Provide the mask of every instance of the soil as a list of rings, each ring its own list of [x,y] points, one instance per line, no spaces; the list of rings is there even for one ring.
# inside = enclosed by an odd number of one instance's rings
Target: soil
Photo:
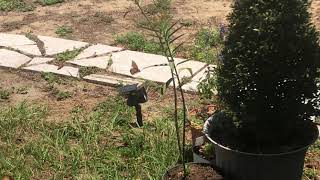
[[[29,72],[4,69],[0,69],[0,90],[9,90],[11,93],[9,99],[5,100],[0,99],[0,109],[5,108],[12,105],[13,106],[23,102],[42,104],[48,106],[49,112],[48,120],[55,121],[65,121],[70,120],[70,112],[76,107],[80,107],[88,112],[99,103],[104,101],[110,96],[116,96],[118,93],[117,89],[112,87],[95,84],[71,78],[67,78],[56,76],[60,83],[55,83],[54,87],[58,90],[71,92],[72,96],[63,100],[58,100],[50,88],[50,84],[42,78],[40,73]],[[171,105],[171,98],[173,93],[169,90],[166,94],[162,96],[154,88],[147,88],[148,96],[149,97],[148,102],[142,104],[142,109],[144,121],[152,121],[154,117],[160,117],[162,108]],[[187,102],[194,102],[198,95],[191,94],[186,94],[186,98]],[[25,89],[23,93],[19,92],[19,89]],[[191,137],[191,133],[188,133],[187,137]]]
[[[200,146],[196,146],[193,148],[194,152],[195,153],[196,153],[202,157],[202,158],[207,160],[211,162],[214,162],[215,158],[215,154],[214,149],[207,150],[206,147],[207,143],[204,143],[204,144]]]
[[[126,33],[130,31],[142,31],[136,26],[139,13],[138,10],[131,0],[65,0],[65,2],[56,4],[49,6],[41,6],[40,4],[34,3],[36,7],[33,11],[27,12],[0,12],[0,32],[20,34],[25,34],[29,32],[39,35],[44,35],[58,37],[55,32],[59,26],[71,26],[74,32],[64,38],[66,38],[94,43],[100,43],[113,44],[116,35]],[[197,31],[203,27],[214,26],[222,22],[226,22],[226,18],[231,9],[232,0],[173,0],[172,13],[175,20],[181,20],[191,23],[191,25],[183,29],[187,35],[185,40],[192,41]],[[316,26],[320,29],[320,0],[313,0],[311,10],[313,14],[313,20]],[[152,2],[150,0],[144,2]]]
[[[185,180],[223,180],[223,178],[214,168],[207,164],[198,164],[190,163],[192,164],[188,164],[188,174],[186,178],[185,176]],[[183,178],[183,169],[182,165],[180,165],[178,166],[173,168],[168,171],[164,179],[167,180],[182,180]]]

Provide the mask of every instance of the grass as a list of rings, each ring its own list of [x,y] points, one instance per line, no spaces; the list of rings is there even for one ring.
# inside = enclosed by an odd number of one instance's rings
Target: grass
[[[71,51],[69,50],[66,51],[58,54],[56,56],[56,60],[62,62],[63,62],[74,59],[76,56],[80,54],[82,50],[80,49],[75,49]]]
[[[72,32],[73,34],[73,30],[72,27],[68,26],[59,26],[55,32],[59,37],[65,37],[71,34]]]
[[[0,160],[0,174],[12,176],[16,179],[45,179],[49,177],[53,179],[126,179],[130,178],[135,179],[159,179],[166,169],[177,161],[177,149],[175,146],[175,139],[174,128],[171,119],[164,119],[160,117],[151,122],[145,122],[144,129],[136,129],[131,127],[130,123],[134,116],[133,110],[127,106],[125,100],[119,97],[110,97],[98,105],[89,113],[85,112],[82,107],[76,107],[72,110],[70,119],[62,123],[45,121],[50,110],[45,107],[47,106],[23,103],[14,107],[10,107],[0,110],[0,149],[1,153]]]
[[[117,45],[121,45],[128,49],[135,51],[140,51],[148,53],[158,54],[162,54],[159,44],[152,40],[147,40],[143,34],[136,32],[129,32],[128,34],[122,35],[116,37],[115,41]]]
[[[64,2],[64,0],[39,0],[39,3],[44,6],[54,5],[55,4]]]
[[[25,12],[28,11],[32,11],[34,8],[35,7],[31,4],[24,2],[26,1],[20,0],[0,0],[0,11],[21,11]]]

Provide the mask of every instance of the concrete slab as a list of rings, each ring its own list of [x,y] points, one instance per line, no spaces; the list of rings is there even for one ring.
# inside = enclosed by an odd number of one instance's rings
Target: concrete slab
[[[103,55],[114,52],[122,50],[122,48],[109,46],[107,45],[97,44],[89,47],[82,51],[75,59],[76,60],[82,59],[86,58],[91,57],[102,55]]]
[[[38,65],[29,66],[22,69],[24,69],[33,71],[42,72],[49,72],[66,76],[77,77],[79,77],[79,69],[77,68],[66,66],[65,66],[60,69],[58,69],[58,66],[49,64],[36,64]]]
[[[208,66],[195,75],[191,80],[192,81],[188,83],[183,86],[182,89],[186,91],[190,91],[197,92],[198,90],[197,85],[198,87],[198,85],[206,76],[208,69],[209,68],[211,69],[216,68],[216,65],[210,65]]]
[[[85,76],[84,79],[89,81],[92,82],[105,85],[117,86],[121,84],[124,85],[128,85],[133,84],[142,83],[142,82],[136,79],[130,78],[121,77],[117,77],[108,75],[90,74],[92,75]]]
[[[33,58],[27,65],[28,66],[40,64],[44,64],[53,60],[55,59],[53,58],[47,58],[35,57],[37,58]]]
[[[14,68],[18,68],[32,59],[22,54],[18,53],[17,52],[4,49],[0,49],[0,66]]]
[[[102,69],[106,69],[108,67],[108,63],[110,58],[110,56],[103,56],[99,57],[86,59],[82,59],[78,60],[67,61],[68,63],[75,64],[80,66],[91,67],[97,67]]]
[[[132,51],[121,51],[123,52],[114,53],[112,56],[112,61],[113,63],[109,69],[113,72],[120,74],[153,81],[160,82],[167,82],[171,77],[171,72],[169,66],[154,66],[152,65],[166,64],[168,63],[166,57],[158,55],[144,53]],[[190,77],[191,75],[189,71],[184,68],[191,68],[193,74],[197,72],[207,64],[195,61],[189,61],[178,65],[178,71],[181,70],[179,73],[181,77]],[[132,61],[136,63],[141,72],[133,75],[130,72]],[[176,64],[185,61],[185,59],[175,58]]]
[[[183,86],[182,85],[182,89],[186,91],[197,92],[198,91],[197,87],[199,83],[200,82],[192,81],[191,82],[186,84]]]
[[[44,42],[44,47],[46,51],[46,55],[53,55],[64,52],[68,50],[72,50],[82,48],[88,45],[88,43],[77,41],[63,39],[50,37],[44,36],[38,36],[39,39]]]
[[[139,69],[142,69],[152,65],[159,64],[163,64],[167,63],[167,61],[165,57],[158,55],[144,53],[133,51],[125,50],[127,51],[118,52],[113,54],[112,56],[112,60],[113,64],[110,66],[109,70],[116,73],[125,75],[132,76],[130,72],[131,66],[133,61],[138,65]]]
[[[8,47],[19,50],[22,52],[24,52],[32,55],[39,56],[41,55],[41,53],[38,48],[35,42],[30,40],[26,37],[23,35],[18,35],[10,34],[0,33],[0,46]]]
[[[15,46],[33,45],[37,44],[35,42],[30,40],[26,37],[23,35],[10,34],[0,33],[0,46],[10,47]]]

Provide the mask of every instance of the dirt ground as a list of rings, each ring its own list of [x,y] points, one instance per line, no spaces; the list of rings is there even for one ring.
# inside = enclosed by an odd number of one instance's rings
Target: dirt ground
[[[23,34],[30,32],[40,35],[57,36],[55,32],[59,26],[67,25],[73,28],[73,33],[67,38],[94,43],[100,43],[113,44],[115,35],[125,33],[131,31],[139,31],[136,25],[138,11],[132,1],[128,0],[67,0],[63,3],[47,6],[37,5],[34,11],[26,12],[0,12],[0,32]],[[175,19],[191,22],[193,24],[186,29],[191,40],[196,32],[202,27],[216,25],[221,22],[225,22],[227,15],[231,9],[232,0],[174,0],[173,5],[171,10]],[[313,12],[313,21],[320,29],[320,0],[313,0],[311,11]]]
[[[64,25],[71,26],[74,32],[67,38],[94,43],[101,43],[112,44],[114,39],[115,35],[125,33],[131,31],[140,31],[136,26],[137,16],[138,12],[136,7],[131,0],[67,0],[63,3],[47,6],[43,6],[37,5],[35,10],[28,12],[0,12],[0,21],[1,23],[0,32],[23,34],[30,32],[39,35],[58,36],[55,32],[58,27]],[[230,10],[231,0],[175,0],[172,7],[172,11],[174,18],[192,22],[192,26],[188,27],[187,30],[192,36],[200,27],[213,25],[225,20],[226,16]]]
[[[13,71],[4,69],[0,69],[1,78],[0,79],[0,90],[7,90],[11,93],[8,99],[0,99],[0,109],[5,108],[11,105],[16,105],[25,101],[29,103],[43,104],[48,107],[49,113],[49,120],[58,121],[65,121],[70,119],[70,112],[76,107],[80,107],[91,112],[93,107],[107,99],[108,96],[115,96],[119,94],[117,88],[95,84],[70,78],[65,78],[58,76],[54,76],[58,81],[53,85],[58,91],[71,92],[72,96],[63,100],[58,100],[56,95],[54,95],[52,88],[50,90],[50,85],[39,73],[35,73],[22,71]],[[149,98],[148,102],[142,105],[143,109],[142,109],[145,120],[150,120],[159,115],[161,108],[173,106],[171,102],[172,92],[168,91],[166,95],[161,95],[154,89],[156,88],[147,88]],[[186,94],[186,98],[190,108],[197,103],[197,96],[192,94]]]

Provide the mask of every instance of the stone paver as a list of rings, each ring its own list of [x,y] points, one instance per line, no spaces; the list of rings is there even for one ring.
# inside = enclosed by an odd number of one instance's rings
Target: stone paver
[[[127,78],[121,77],[121,78],[108,75],[90,74],[92,75],[85,76],[84,79],[95,83],[107,85],[116,86],[120,84],[126,85],[133,84],[141,83],[141,81],[139,81],[136,79],[131,78]]]
[[[39,39],[43,42],[44,42],[44,47],[46,51],[46,55],[53,55],[64,52],[64,51],[77,49],[82,48],[88,45],[88,43],[77,41],[63,39],[50,37],[44,36],[38,36]]]
[[[164,83],[168,81],[171,77],[171,71],[166,57],[160,55],[150,54],[122,49],[122,48],[99,44],[89,46],[88,43],[44,36],[37,36],[44,43],[44,47],[46,51],[46,55],[52,56],[56,54],[64,52],[68,50],[72,50],[86,47],[75,59],[66,62],[80,66],[91,67],[97,67],[103,69],[107,69],[112,72],[129,77],[118,77],[111,75],[102,75],[94,74],[84,77],[86,80],[98,83],[112,85],[116,85],[122,82],[124,84],[141,82],[141,79]],[[22,35],[17,35],[0,33],[0,46],[16,49],[18,52],[5,49],[0,49],[0,66],[17,68],[24,65],[24,69],[33,71],[44,72],[50,72],[67,76],[79,77],[79,68],[65,66],[60,69],[56,65],[48,64],[47,63],[55,59],[42,56],[35,42],[30,40]],[[207,64],[196,61],[185,61],[185,59],[176,58],[175,60],[180,77],[192,77],[191,81],[183,86],[183,89],[187,91],[197,91],[197,87],[199,83],[205,75]],[[132,63],[135,62],[140,72],[131,75]],[[32,59],[28,56],[31,54],[37,56]]]
[[[110,70],[119,74],[130,76],[163,83],[168,81],[171,77],[171,72],[169,66],[154,66],[152,65],[167,64],[167,60],[166,57],[158,55],[144,53],[132,51],[121,51],[123,52],[114,53],[112,56],[112,60],[113,64],[111,65]],[[181,64],[177,67],[178,71],[183,70],[178,74],[182,77],[190,77],[191,75],[189,71],[183,68],[191,68],[193,74],[197,72],[207,64],[195,61],[188,61]],[[133,75],[130,72],[132,64],[132,60],[136,63],[141,72]],[[174,60],[178,63],[185,60],[177,58]]]
[[[84,59],[77,60],[67,61],[69,63],[78,65],[82,66],[91,67],[97,67],[102,69],[106,69],[108,65],[109,59],[110,61],[110,56],[102,56],[100,57]]]
[[[36,57],[32,59],[27,65],[28,66],[40,64],[43,64],[51,61],[55,59],[53,58],[48,58]]]
[[[39,64],[31,66],[30,66],[23,68],[23,69],[35,71],[40,72],[49,72],[62,75],[75,77],[79,77],[79,69],[77,68],[66,66],[65,66],[60,69],[58,69],[58,66],[49,64]]]
[[[126,50],[121,52],[115,53],[112,56],[112,62],[113,62],[110,68],[111,71],[120,74],[131,76],[130,69],[131,69],[132,61],[133,61],[138,65],[139,69],[142,69],[152,65],[159,64],[163,64],[167,63],[167,61],[165,57],[157,55],[144,53]]]
[[[22,54],[18,53],[17,52],[4,49],[0,49],[0,66],[14,68],[18,68],[32,59]]]
[[[192,81],[188,83],[183,86],[182,89],[186,90],[187,91],[198,91],[197,87],[198,85],[201,81],[202,80],[206,77],[206,75],[208,68],[212,68],[210,69],[217,67],[214,65],[209,65],[209,66],[203,69],[190,80]]]
[[[20,35],[8,34],[0,33],[0,46],[7,47],[8,47],[19,50],[22,52],[37,56],[41,56],[41,53],[38,48],[35,42],[30,40],[26,37],[24,35]]]
[[[107,45],[97,44],[89,47],[82,51],[75,59],[76,60],[77,60],[81,59],[95,56],[104,55],[109,53],[118,51],[122,50],[122,48],[109,46]]]

